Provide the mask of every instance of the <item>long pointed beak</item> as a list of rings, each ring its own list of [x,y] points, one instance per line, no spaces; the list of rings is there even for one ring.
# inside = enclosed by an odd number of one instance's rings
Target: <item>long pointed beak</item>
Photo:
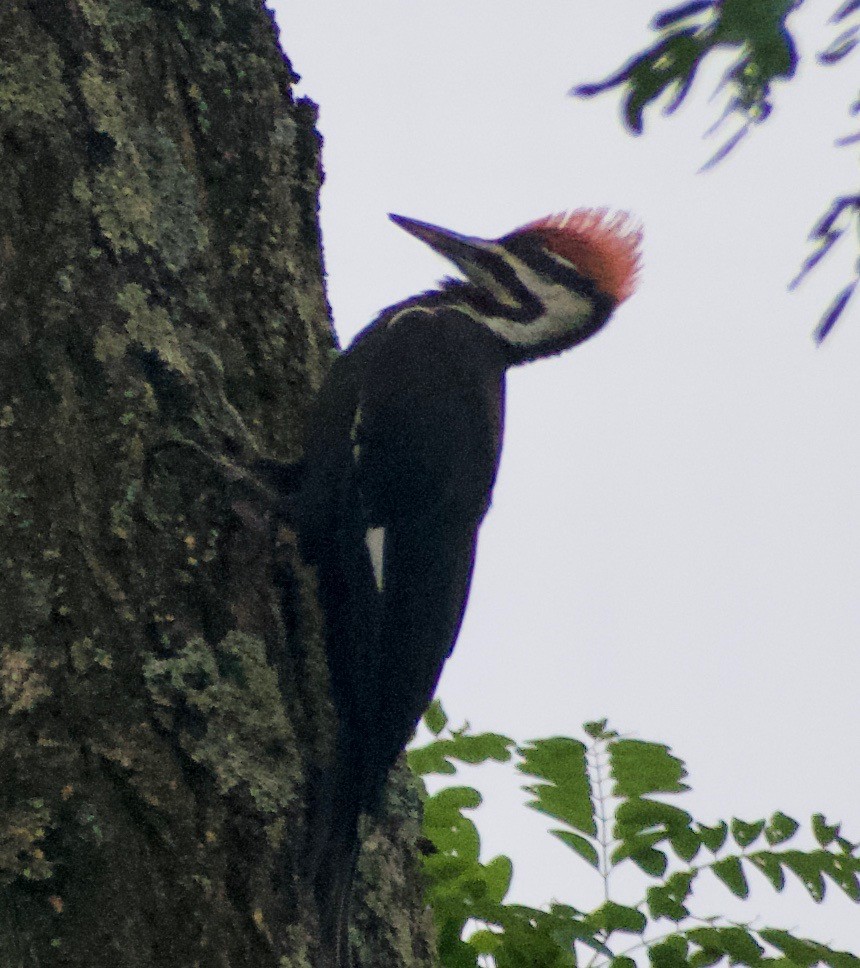
[[[390,219],[400,227],[429,246],[444,257],[452,261],[465,271],[476,263],[476,255],[490,245],[487,241],[479,238],[466,236],[420,221],[395,214],[389,214]]]

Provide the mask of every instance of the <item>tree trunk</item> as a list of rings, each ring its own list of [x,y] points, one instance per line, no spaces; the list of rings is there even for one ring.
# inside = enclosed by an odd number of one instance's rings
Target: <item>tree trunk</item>
[[[333,735],[322,625],[311,575],[246,468],[255,456],[296,459],[308,402],[320,382],[333,344],[323,288],[317,198],[321,174],[313,104],[291,99],[292,69],[279,50],[271,15],[255,0],[2,0],[0,22],[0,967],[305,966],[317,963],[316,915],[305,862],[313,825],[312,780],[328,761]],[[392,784],[388,813],[369,836],[361,863],[354,940],[358,966],[424,966],[434,960],[416,867],[417,795],[403,771]]]

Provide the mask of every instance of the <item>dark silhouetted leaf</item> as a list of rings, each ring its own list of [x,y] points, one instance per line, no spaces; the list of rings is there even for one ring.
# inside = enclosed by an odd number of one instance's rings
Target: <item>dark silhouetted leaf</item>
[[[647,926],[647,919],[639,910],[610,901],[606,901],[603,905],[592,913],[587,919],[590,926],[607,932],[620,931],[637,934],[642,934]]]
[[[716,5],[715,0],[692,0],[692,2],[685,3],[680,6],[656,15],[652,20],[652,27],[657,30],[663,30],[683,20],[709,9],[713,9]]]
[[[828,45],[826,49],[818,53],[818,60],[824,64],[835,64],[851,53],[860,41],[860,28],[855,26],[843,32]]]
[[[727,142],[723,144],[699,170],[702,172],[708,171],[721,161],[738,145],[743,138],[747,136],[750,130],[750,124],[746,123],[743,127],[738,130]]]
[[[834,144],[839,147],[845,147],[860,142],[860,132],[859,132],[836,139]]]
[[[595,868],[599,869],[599,857],[598,852],[594,845],[587,839],[570,831],[554,829],[551,833],[582,857]]]
[[[846,0],[834,13],[831,18],[832,22],[837,23],[845,19],[853,13],[860,10],[860,0]]]
[[[843,234],[842,230],[832,232],[822,241],[820,245],[804,262],[799,273],[789,285],[789,289],[795,289],[805,277],[828,253],[832,247],[839,239]]]
[[[823,317],[815,331],[813,339],[820,345],[835,325],[845,309],[854,293],[859,281],[855,279],[839,293]]]
[[[670,115],[678,109],[686,98],[691,88],[698,69],[698,65],[694,64],[686,75],[678,81],[670,100],[663,109],[664,115]]]
[[[687,959],[688,943],[685,938],[678,936],[672,936],[659,943],[649,946],[648,951],[649,960],[653,968],[687,968],[688,963]]]

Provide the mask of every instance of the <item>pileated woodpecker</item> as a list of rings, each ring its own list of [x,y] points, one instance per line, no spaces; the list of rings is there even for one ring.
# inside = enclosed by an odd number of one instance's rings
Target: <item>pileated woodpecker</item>
[[[605,210],[582,210],[541,219],[493,241],[470,237],[392,214],[395,223],[455,264],[464,277],[384,310],[333,363],[309,423],[301,488],[294,506],[302,554],[316,565],[326,623],[331,689],[339,721],[337,761],[329,781],[330,810],[316,876],[321,933],[331,961],[340,968],[349,966],[347,927],[360,813],[376,809],[390,769],[427,707],[459,631],[470,586],[479,526],[489,506],[502,444],[506,368],[563,351],[594,335],[635,286],[641,234],[624,213],[610,217]]]

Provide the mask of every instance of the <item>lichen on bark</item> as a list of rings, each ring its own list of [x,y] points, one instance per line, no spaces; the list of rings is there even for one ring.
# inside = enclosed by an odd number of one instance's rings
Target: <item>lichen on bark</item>
[[[260,453],[291,461],[300,454],[304,417],[334,344],[325,302],[317,211],[321,173],[314,105],[291,96],[295,74],[280,51],[271,15],[258,0],[5,0],[0,9],[0,371],[0,964],[13,966],[303,966],[315,958],[315,916],[305,863],[309,781],[330,755],[333,729],[321,622],[312,575],[297,556],[294,539],[235,472]],[[405,967],[430,963],[424,928],[408,933],[422,911],[414,861],[414,801],[394,796],[390,813],[371,838],[389,881],[396,869],[409,885],[398,898],[375,885],[371,864],[357,920],[360,965],[375,965],[378,952],[397,949]]]

